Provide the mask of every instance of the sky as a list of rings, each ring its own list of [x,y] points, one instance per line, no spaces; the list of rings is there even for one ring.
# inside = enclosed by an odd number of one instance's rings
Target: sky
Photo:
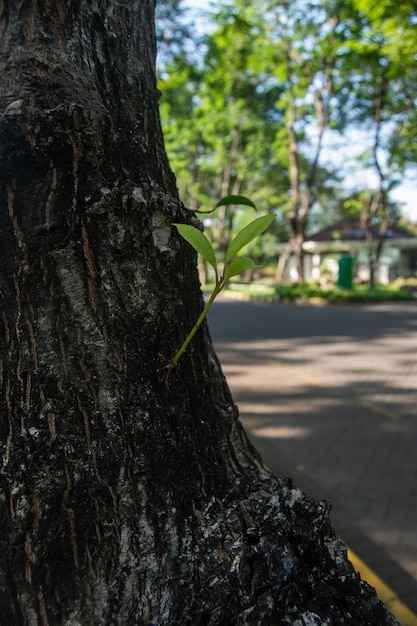
[[[392,197],[403,204],[403,215],[414,222],[417,222],[417,172],[413,180],[408,181],[392,192]]]
[[[404,216],[412,221],[417,222],[417,165],[413,172],[412,169],[404,178],[402,184],[392,191],[390,197],[401,204],[402,212]],[[364,170],[360,171],[356,166],[354,175],[350,174],[352,182],[363,182],[371,185],[374,178],[372,173]],[[198,11],[210,8],[210,0],[183,0],[184,7],[188,7],[195,11],[198,16]]]

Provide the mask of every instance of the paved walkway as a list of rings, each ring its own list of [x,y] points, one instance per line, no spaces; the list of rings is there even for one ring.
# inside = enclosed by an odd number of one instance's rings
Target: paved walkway
[[[333,504],[332,517],[337,533],[367,565],[373,569],[400,597],[407,606],[417,612],[417,304],[324,307],[227,302],[215,303],[209,318],[210,330],[221,362],[241,414],[241,419],[267,465],[278,475],[289,475],[299,487],[314,497],[329,499]]]

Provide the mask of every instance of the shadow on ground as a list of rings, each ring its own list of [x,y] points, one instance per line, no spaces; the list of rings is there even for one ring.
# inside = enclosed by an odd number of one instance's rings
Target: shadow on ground
[[[289,475],[298,486],[312,496],[332,501],[332,520],[337,532],[348,545],[393,588],[410,608],[417,612],[417,547],[415,536],[417,525],[417,457],[415,453],[417,396],[416,392],[417,310],[415,305],[308,307],[238,303],[221,303],[214,306],[210,319],[210,326],[216,349],[241,414],[241,420],[265,462],[276,475]]]

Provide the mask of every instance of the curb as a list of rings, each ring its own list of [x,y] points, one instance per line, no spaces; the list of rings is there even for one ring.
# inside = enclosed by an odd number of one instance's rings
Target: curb
[[[379,598],[383,602],[398,621],[401,626],[417,626],[417,615],[412,611],[402,602],[397,593],[390,588],[380,577],[357,556],[349,547],[348,550],[348,557],[355,569],[361,576],[363,580],[376,589]]]

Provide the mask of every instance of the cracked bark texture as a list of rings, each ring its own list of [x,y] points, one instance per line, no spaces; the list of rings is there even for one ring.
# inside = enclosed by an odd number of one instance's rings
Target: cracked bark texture
[[[203,326],[166,386],[164,380],[167,362],[179,347],[202,307],[193,253],[180,239],[171,223],[195,219],[180,203],[164,151],[159,121],[154,66],[153,0],[4,0],[0,2],[1,29],[0,86],[0,349],[0,430],[1,452],[0,501],[0,623],[10,626],[196,624],[388,625],[396,623],[371,590],[354,572],[330,524],[328,504],[308,499],[287,480],[278,480],[266,471],[239,424],[237,411],[212,348],[207,327]]]

